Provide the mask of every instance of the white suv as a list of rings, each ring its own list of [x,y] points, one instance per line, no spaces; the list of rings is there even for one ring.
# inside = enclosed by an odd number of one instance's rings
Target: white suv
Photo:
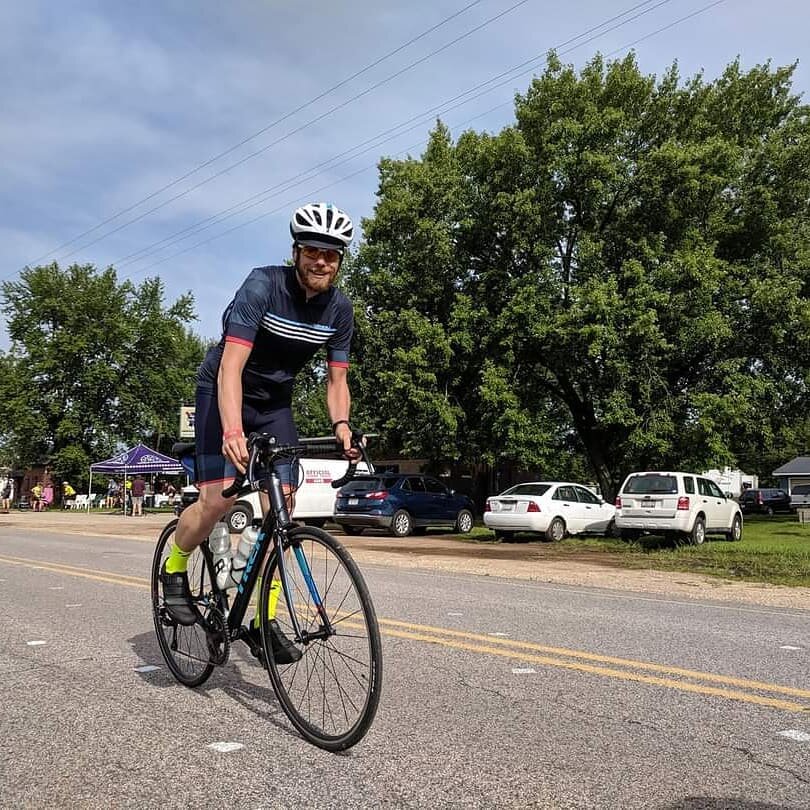
[[[742,513],[737,502],[725,496],[713,480],[690,473],[661,471],[632,472],[623,483],[616,500],[616,526],[623,538],[635,540],[643,533],[685,535],[692,544],[702,544],[709,533],[723,534],[730,540],[741,540],[743,522]]]

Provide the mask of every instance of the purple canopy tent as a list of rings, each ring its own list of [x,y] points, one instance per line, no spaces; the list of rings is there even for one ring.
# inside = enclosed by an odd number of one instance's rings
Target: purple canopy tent
[[[92,473],[124,473],[124,490],[123,507],[126,512],[126,483],[128,475],[143,473],[155,473],[178,474],[186,471],[178,460],[167,456],[140,443],[135,446],[106,460],[92,464],[90,468],[89,495],[92,495]]]

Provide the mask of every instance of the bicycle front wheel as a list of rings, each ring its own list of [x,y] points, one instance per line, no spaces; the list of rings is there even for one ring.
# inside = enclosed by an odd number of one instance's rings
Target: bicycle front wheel
[[[365,581],[346,549],[328,533],[311,527],[301,527],[289,531],[290,544],[283,552],[290,599],[302,636],[296,639],[284,595],[271,597],[274,580],[279,580],[277,555],[273,553],[265,569],[260,597],[264,651],[272,684],[283,709],[299,732],[313,744],[330,751],[346,750],[363,738],[372,723],[379,703],[382,680],[382,652],[378,623]],[[302,654],[300,660],[290,664],[278,664],[273,657],[268,624],[274,617],[280,629]]]

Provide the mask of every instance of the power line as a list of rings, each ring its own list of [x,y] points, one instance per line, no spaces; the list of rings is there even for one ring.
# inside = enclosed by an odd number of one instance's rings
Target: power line
[[[330,164],[335,168],[350,158],[340,159],[369,144],[373,145],[356,153],[356,157],[419,126],[436,112],[446,113],[499,88],[521,75],[531,71],[539,60],[545,61],[547,50],[517,65],[417,115],[410,118],[335,156],[245,199],[238,203],[150,245],[113,262],[116,267],[135,262],[161,250],[176,241],[182,241],[239,213],[261,203],[274,191],[289,190],[290,184]],[[672,1],[661,0],[650,7],[609,28],[610,24],[653,2],[653,0],[644,1],[555,46],[557,51],[604,28],[600,33],[573,47],[579,47],[635,20]],[[479,93],[475,92],[505,77],[509,78]],[[464,101],[454,104],[465,96],[471,96]],[[416,120],[416,125],[402,129]],[[526,70],[520,70],[528,65],[533,66]],[[387,137],[399,129],[403,131]]]
[[[474,0],[472,2],[406,42],[326,90],[225,150],[210,158],[189,171],[126,208],[120,211],[35,259],[30,264],[34,264],[96,231],[105,225],[132,211],[137,207],[155,197],[231,153],[340,88],[382,63],[401,51],[432,33],[454,19],[484,1]]]
[[[129,275],[140,275],[170,260],[227,235],[241,228],[286,209],[305,197],[310,198],[320,193],[375,167],[376,162],[337,180],[313,190],[306,195],[301,195],[283,204],[211,237],[172,254]],[[611,56],[629,49],[638,44],[703,13],[725,2],[725,0],[716,0],[696,10],[650,32],[604,55]],[[481,117],[488,114],[494,110],[511,102],[507,101],[475,117]],[[424,144],[424,139],[417,144],[397,153],[402,154],[417,146]],[[569,51],[589,43],[585,42],[572,47]],[[461,124],[462,126],[474,119],[469,119]]]
[[[126,222],[62,256],[57,260],[62,261],[143,219],[243,164],[264,153],[273,147],[319,122],[419,65],[508,14],[526,3],[530,0],[519,0],[513,5],[463,34],[392,74],[384,79],[377,82],[359,93],[283,135],[270,143],[222,169]]]

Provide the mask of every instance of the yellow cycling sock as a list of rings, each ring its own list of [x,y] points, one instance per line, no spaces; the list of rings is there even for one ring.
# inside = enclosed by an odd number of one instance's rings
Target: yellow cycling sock
[[[171,574],[182,573],[187,571],[188,559],[192,552],[186,552],[179,548],[175,542],[172,542],[169,555],[166,560],[165,565],[166,573]]]
[[[277,602],[281,593],[281,584],[279,580],[273,580],[270,587],[268,607],[268,618],[272,620],[276,615]],[[253,623],[253,627],[259,627],[260,623],[258,600],[257,603]],[[257,578],[256,593],[261,593],[262,576]]]

